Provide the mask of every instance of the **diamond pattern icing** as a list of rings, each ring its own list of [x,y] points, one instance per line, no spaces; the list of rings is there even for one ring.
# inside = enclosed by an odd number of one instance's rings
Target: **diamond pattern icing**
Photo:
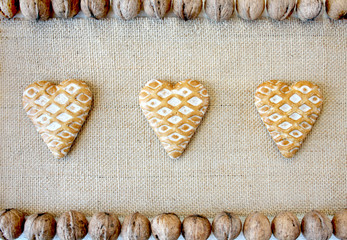
[[[202,84],[194,80],[186,80],[178,83],[174,86],[165,81],[159,80],[150,80],[141,91],[139,95],[139,102],[144,114],[148,120],[150,125],[161,142],[164,148],[171,158],[176,159],[181,156],[200,123],[202,118],[206,112],[209,101],[209,97],[206,90]],[[154,100],[153,99],[161,103],[154,107],[144,103]]]
[[[193,97],[191,98],[187,101],[187,102],[192,105],[194,106],[198,106],[204,101],[202,100],[198,97]]]
[[[293,108],[291,106],[287,104],[283,104],[279,109],[283,111],[283,112],[287,112],[291,110]]]
[[[66,80],[57,85],[44,81],[36,82],[30,85],[24,90],[23,97],[23,105],[26,112],[44,141],[55,157],[60,158],[65,156],[69,151],[73,143],[89,112],[92,101],[92,94],[88,87],[84,82],[77,80]]]
[[[271,99],[270,97],[270,102],[271,102],[276,104],[280,102],[283,98],[278,95],[273,96]]]
[[[289,158],[293,157],[300,147],[303,141],[311,130],[320,113],[323,100],[321,92],[317,85],[307,81],[301,81],[289,86],[282,82],[274,80],[271,80],[259,85],[255,94],[255,103],[261,118],[271,135],[282,155]],[[269,90],[264,92],[264,89]],[[277,105],[281,102],[280,106]],[[280,121],[275,121],[277,119]]]
[[[176,107],[174,106],[178,106],[181,102],[182,101],[178,99],[178,98],[174,97],[172,98],[168,101],[168,105],[169,103],[170,105]]]

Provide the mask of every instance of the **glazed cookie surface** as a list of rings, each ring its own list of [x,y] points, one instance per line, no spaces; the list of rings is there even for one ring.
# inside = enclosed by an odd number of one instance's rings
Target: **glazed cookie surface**
[[[185,80],[178,83],[174,86],[165,81],[159,80],[152,80],[146,83],[145,87],[141,90],[139,98],[140,105],[150,125],[153,129],[170,157],[174,159],[179,158],[187,146],[191,138],[194,134],[202,119],[207,109],[209,101],[209,97],[206,90],[201,83],[195,80]]]
[[[290,86],[280,81],[273,80],[260,84],[258,87],[255,94],[255,103],[259,113],[264,123],[277,146],[283,156],[289,158],[293,157],[300,147],[303,141],[311,130],[319,115],[321,110],[323,99],[321,92],[318,86],[308,81],[301,81]]]
[[[23,103],[24,109],[50,150],[56,158],[62,158],[68,153],[79,131],[86,119],[90,110],[92,101],[92,94],[89,88],[83,81],[77,80],[66,80],[57,85],[56,85],[46,81],[41,81],[33,83],[26,88],[23,95]]]

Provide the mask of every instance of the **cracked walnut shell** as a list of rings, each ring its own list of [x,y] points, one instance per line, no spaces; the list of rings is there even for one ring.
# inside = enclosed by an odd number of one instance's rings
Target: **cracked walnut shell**
[[[202,7],[202,0],[173,0],[173,11],[175,14],[177,16],[183,20],[190,20],[194,19],[198,17],[201,11]]]
[[[19,1],[17,0],[1,0],[0,3],[0,15],[6,18],[12,18],[16,15],[19,10]]]

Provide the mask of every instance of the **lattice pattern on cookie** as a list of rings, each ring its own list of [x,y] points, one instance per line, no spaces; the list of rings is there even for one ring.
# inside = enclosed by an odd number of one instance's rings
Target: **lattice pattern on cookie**
[[[209,97],[206,90],[201,83],[195,80],[187,80],[177,83],[174,87],[166,81],[156,80],[150,80],[145,86],[140,93],[139,99],[140,105],[150,125],[154,130],[168,154],[173,159],[180,157],[200,123],[207,109],[209,101]]]
[[[274,140],[283,156],[290,158],[297,152],[306,136],[310,132],[320,113],[323,100],[321,92],[317,85],[307,81],[300,81],[291,86],[289,86],[282,82],[276,80],[272,80],[261,84],[258,87],[255,94],[255,103],[261,117],[270,134]]]
[[[65,156],[68,152],[72,144],[90,111],[92,100],[92,94],[89,88],[84,82],[77,80],[65,80],[59,86],[46,81],[41,81],[33,83],[26,88],[23,94],[23,105],[27,114],[34,124],[44,141],[55,157],[60,158]]]

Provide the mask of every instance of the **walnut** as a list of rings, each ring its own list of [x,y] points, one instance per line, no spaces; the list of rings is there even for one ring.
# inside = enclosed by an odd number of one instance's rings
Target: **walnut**
[[[152,219],[151,224],[152,233],[155,239],[160,240],[177,240],[179,237],[181,233],[181,222],[179,218],[176,214],[172,213],[164,213],[157,216]]]
[[[243,230],[244,235],[247,240],[266,240],[270,239],[271,235],[272,235],[270,223],[267,217],[261,213],[257,212],[255,212],[248,215],[244,223]]]
[[[80,10],[80,4],[79,0],[52,0],[52,6],[55,13],[58,17],[65,18],[71,18],[78,14],[78,13]]]
[[[51,15],[51,7],[50,0],[20,0],[20,8],[22,13],[26,19],[31,20],[47,20]]]
[[[17,0],[1,0],[0,3],[0,15],[6,18],[12,18],[16,15],[19,10],[19,1]]]
[[[272,19],[281,21],[282,20],[287,19],[293,12],[296,4],[296,0],[267,0],[267,4],[266,5],[268,14]]]
[[[300,223],[297,217],[293,213],[289,212],[280,212],[280,213],[276,215],[272,222],[272,231],[277,240],[294,240],[298,238],[300,234]]]
[[[81,0],[81,9],[84,14],[88,17],[91,17],[97,19],[101,19],[106,17],[110,9],[110,0]]]
[[[113,8],[115,12],[121,19],[125,20],[129,20],[137,16],[139,13],[141,9],[141,1],[139,0],[113,0]]]
[[[150,237],[151,233],[150,223],[147,217],[137,212],[133,214],[125,217],[122,225],[121,234],[123,238],[123,240],[146,240]]]
[[[313,20],[320,14],[323,5],[322,0],[297,0],[297,12],[298,16],[302,21]]]
[[[215,237],[219,240],[231,240],[237,238],[241,231],[242,225],[240,218],[232,213],[226,212],[220,212],[214,219],[212,225],[212,230],[214,234]]]
[[[25,222],[24,231],[25,234],[28,240],[50,240],[54,238],[56,231],[56,222],[54,218],[51,214],[47,213],[40,213],[38,214],[34,214],[29,216]]]
[[[201,11],[202,5],[202,0],[173,0],[173,11],[175,14],[175,15],[184,20],[191,20],[197,18]]]
[[[332,220],[333,228],[334,235],[339,239],[343,240],[347,240],[347,208],[336,213]]]
[[[171,0],[144,0],[144,9],[147,15],[151,17],[156,17],[154,18],[162,19],[165,15],[170,9],[171,5]]]
[[[13,209],[8,209],[0,211],[0,239],[12,240],[17,238],[22,234],[25,220],[25,215],[21,212],[19,210]]]
[[[208,17],[214,21],[229,20],[232,16],[234,9],[234,1],[232,0],[206,0],[205,3],[205,11]]]
[[[262,14],[264,10],[265,6],[265,1],[263,0],[236,0],[236,9],[240,17],[246,20],[254,20],[259,18]]]
[[[329,219],[326,215],[318,211],[314,210],[306,214],[302,220],[301,227],[302,232],[306,239],[309,240],[325,240],[330,238],[332,234],[333,230],[332,224]]]
[[[121,229],[121,225],[116,215],[112,213],[103,212],[99,212],[94,214],[90,221],[88,229],[89,229],[89,234],[93,240],[101,240],[105,239],[112,240],[116,240],[118,237]]]
[[[79,240],[83,239],[86,235],[88,230],[88,222],[84,214],[76,211],[70,211],[62,214],[58,220],[57,225],[57,233],[60,239],[63,240]]]
[[[328,16],[332,19],[338,20],[341,19],[347,19],[347,1],[345,0],[326,0],[326,9]]]
[[[197,215],[192,215],[187,217],[183,220],[182,227],[182,234],[185,239],[186,240],[205,240],[210,236],[211,232],[211,225],[209,221],[205,216]]]

